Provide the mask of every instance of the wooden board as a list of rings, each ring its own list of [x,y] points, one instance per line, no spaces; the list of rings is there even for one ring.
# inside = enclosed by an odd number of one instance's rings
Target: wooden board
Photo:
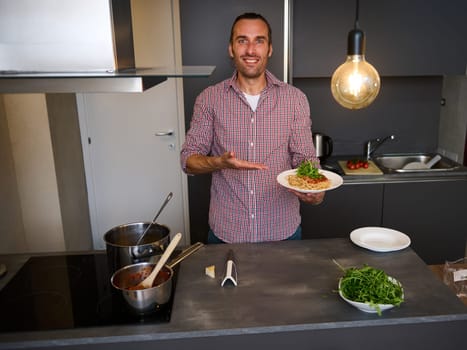
[[[382,175],[383,173],[376,165],[373,161],[371,161],[370,159],[368,168],[361,168],[353,170],[347,168],[346,164],[348,160],[340,160],[342,161],[338,161],[339,166],[341,167],[345,174],[346,175]]]

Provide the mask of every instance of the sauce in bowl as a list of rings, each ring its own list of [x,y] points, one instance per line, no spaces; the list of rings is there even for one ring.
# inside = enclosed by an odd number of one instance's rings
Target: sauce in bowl
[[[140,285],[139,285],[143,280],[149,276],[152,271],[152,267],[145,267],[140,271],[135,273],[129,274],[127,283],[128,287],[125,289],[132,290],[142,290],[147,289]],[[171,274],[169,270],[164,267],[157,275],[151,288],[155,287],[165,282],[170,278]]]

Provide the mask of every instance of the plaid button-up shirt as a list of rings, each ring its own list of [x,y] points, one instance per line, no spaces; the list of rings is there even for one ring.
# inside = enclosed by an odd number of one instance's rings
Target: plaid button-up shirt
[[[294,233],[300,223],[299,202],[297,197],[277,183],[276,178],[280,172],[297,167],[305,158],[318,162],[312,140],[310,112],[307,98],[300,90],[277,79],[266,70],[267,86],[261,93],[256,111],[252,110],[245,97],[236,84],[236,71],[232,78],[205,89],[196,99],[190,128],[186,135],[186,139],[181,151],[181,167],[186,172],[186,161],[189,156],[196,154],[219,156],[228,151],[234,151],[237,158],[268,165],[268,170],[246,170],[226,169],[212,172],[211,199],[209,213],[209,224],[215,235],[227,243],[273,241],[286,239]]]

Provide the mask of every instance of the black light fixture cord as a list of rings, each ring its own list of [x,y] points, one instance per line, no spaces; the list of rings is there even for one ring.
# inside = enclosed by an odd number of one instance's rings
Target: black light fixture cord
[[[356,7],[355,22],[354,27],[355,29],[359,29],[359,0],[356,0]]]
[[[356,0],[356,4],[355,21],[353,30],[350,31],[348,37],[348,44],[347,55],[364,55],[365,46],[364,39],[364,35],[363,31],[359,27],[359,0]]]

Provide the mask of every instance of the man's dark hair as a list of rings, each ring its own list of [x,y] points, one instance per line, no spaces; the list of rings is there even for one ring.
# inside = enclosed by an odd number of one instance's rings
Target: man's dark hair
[[[268,37],[269,45],[273,44],[272,43],[272,32],[271,27],[268,21],[261,15],[256,13],[249,12],[238,16],[234,21],[232,25],[230,37],[230,43],[233,43],[234,28],[237,22],[243,19],[248,19],[253,20],[257,19],[261,20],[267,25],[268,31]]]

